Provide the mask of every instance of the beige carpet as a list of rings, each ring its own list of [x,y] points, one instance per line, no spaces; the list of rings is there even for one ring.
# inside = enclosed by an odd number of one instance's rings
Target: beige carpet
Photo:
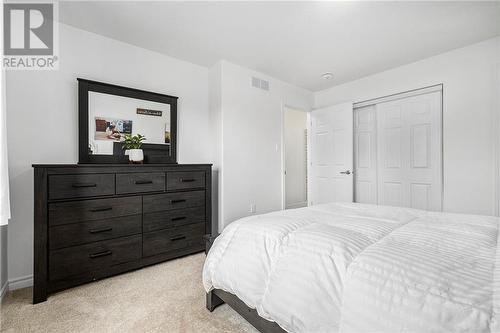
[[[46,302],[35,305],[31,305],[31,288],[13,291],[7,294],[0,309],[0,324],[1,332],[172,332],[258,332],[227,305],[220,306],[211,314],[205,307],[205,293],[201,280],[201,273],[205,254],[198,254],[171,261],[60,292],[50,296]]]

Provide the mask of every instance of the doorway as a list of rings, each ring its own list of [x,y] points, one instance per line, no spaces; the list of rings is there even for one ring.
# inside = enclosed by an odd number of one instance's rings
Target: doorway
[[[308,117],[305,111],[285,106],[284,109],[283,154],[284,168],[284,208],[286,209],[303,207],[307,206],[307,145],[308,147],[307,121]]]

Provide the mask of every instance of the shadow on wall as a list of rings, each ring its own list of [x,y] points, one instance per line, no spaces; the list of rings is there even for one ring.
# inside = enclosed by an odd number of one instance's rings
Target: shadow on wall
[[[6,286],[8,278],[7,267],[7,237],[8,227],[7,225],[4,225],[0,226],[0,296],[2,295]]]
[[[223,229],[219,227],[218,209],[219,207],[218,193],[219,195],[218,187],[219,177],[219,170],[213,166],[212,171],[212,235],[216,235],[217,234]]]
[[[10,173],[11,216],[9,223],[8,238],[10,242],[9,246],[10,250],[8,262],[9,278],[31,277],[33,273],[33,196],[33,171],[30,164],[23,171],[19,166],[17,170],[23,172]]]

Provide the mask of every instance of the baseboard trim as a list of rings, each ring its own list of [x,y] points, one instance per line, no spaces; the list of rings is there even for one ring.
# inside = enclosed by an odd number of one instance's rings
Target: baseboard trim
[[[20,277],[12,279],[8,281],[8,288],[10,291],[13,290],[25,288],[30,287],[33,285],[33,275],[27,275],[29,276]]]
[[[0,302],[2,301],[8,290],[8,289],[9,284],[7,280],[2,287],[1,285],[0,292]]]

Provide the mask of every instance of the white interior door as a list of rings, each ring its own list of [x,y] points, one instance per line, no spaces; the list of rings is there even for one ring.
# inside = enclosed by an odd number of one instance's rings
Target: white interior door
[[[310,181],[311,193],[310,204],[316,204],[339,201],[348,202],[353,202],[353,110],[352,103],[346,103],[311,111],[311,183]]]
[[[384,205],[401,206],[437,211],[442,210],[442,165],[441,118],[441,91],[433,92],[377,104],[377,133],[378,143],[377,147],[378,161],[378,203]]]
[[[377,132],[376,109],[375,104],[363,107],[354,110],[354,124],[355,128],[354,135],[354,202],[377,204]]]

